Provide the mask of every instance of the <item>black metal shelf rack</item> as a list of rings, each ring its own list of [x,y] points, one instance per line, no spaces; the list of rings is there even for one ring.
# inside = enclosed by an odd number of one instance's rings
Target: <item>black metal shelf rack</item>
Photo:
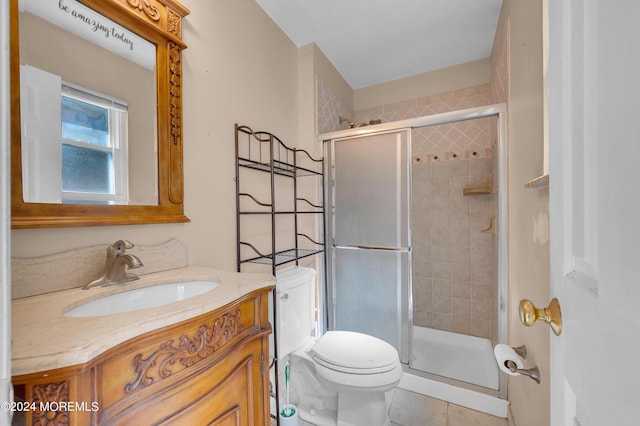
[[[256,132],[249,127],[236,124],[235,129],[236,175],[237,249],[237,266],[239,272],[244,262],[271,265],[274,276],[278,266],[299,260],[305,257],[324,252],[324,159],[313,158],[306,150],[288,147],[276,136],[271,133],[262,131]],[[271,217],[271,237],[269,250],[259,249],[253,244],[245,240],[242,231],[242,216],[265,215]],[[242,174],[243,170],[267,173],[270,179],[269,201],[263,201],[252,194],[241,190]],[[293,216],[294,230],[293,247],[278,250],[276,235],[276,216],[289,215]],[[276,204],[276,176],[283,176],[291,179],[293,196],[292,208],[279,210]],[[318,177],[322,195],[322,202],[315,203],[298,195],[299,177]],[[322,226],[322,241],[317,241],[306,234],[299,232],[298,221],[300,215],[319,215]],[[316,248],[302,248],[300,241],[306,241]],[[251,200],[248,207],[243,207],[242,199]],[[243,247],[249,248],[249,256]]]
[[[271,272],[275,276],[277,267],[294,262],[297,266],[300,259],[325,252],[326,230],[324,215],[324,159],[311,156],[308,151],[287,146],[273,133],[262,131],[253,131],[249,126],[235,124],[235,139],[236,177],[237,269],[240,273],[244,264],[251,263],[271,266]],[[257,248],[255,244],[245,239],[252,236],[243,231],[247,219],[260,216],[270,219],[270,240],[268,244],[261,240],[263,246],[269,245],[267,249]],[[280,248],[277,240],[276,217],[289,216],[293,221],[292,247]],[[260,194],[269,200],[263,200],[242,188],[243,177],[254,174],[248,181],[248,185],[256,178],[256,174],[269,176],[268,188]],[[320,241],[316,241],[308,235],[299,231],[299,219],[306,215],[317,215],[321,226]],[[299,196],[300,178],[316,178],[321,193],[319,202],[313,202],[306,198]],[[279,372],[277,347],[274,347],[276,418],[280,409],[278,382]],[[284,186],[293,195],[287,208],[278,208],[277,194]],[[273,303],[274,319],[278,315],[275,304]],[[273,326],[274,343],[277,341],[276,330]],[[326,256],[323,261],[326,271]],[[276,300],[275,289],[272,300]]]

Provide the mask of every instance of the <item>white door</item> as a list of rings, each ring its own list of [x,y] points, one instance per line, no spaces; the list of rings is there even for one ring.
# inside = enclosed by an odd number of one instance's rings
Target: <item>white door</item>
[[[20,108],[22,128],[21,135],[23,177],[23,193],[24,201],[29,202],[62,203],[62,149],[61,136],[62,132],[61,111],[61,94],[62,80],[59,76],[29,65],[20,65]]]
[[[549,72],[551,263],[551,296],[559,298],[565,327],[559,338],[551,334],[551,425],[610,426],[640,425],[640,201],[640,0],[549,0],[550,57]]]

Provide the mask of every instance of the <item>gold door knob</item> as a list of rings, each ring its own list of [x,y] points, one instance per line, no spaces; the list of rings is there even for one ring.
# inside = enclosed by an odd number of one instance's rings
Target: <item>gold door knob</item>
[[[536,308],[534,304],[529,299],[524,299],[520,302],[519,311],[520,321],[525,325],[531,327],[538,320],[542,320],[551,326],[551,328],[555,335],[560,335],[562,331],[562,322],[560,306],[557,299],[553,298],[547,308],[541,309]]]

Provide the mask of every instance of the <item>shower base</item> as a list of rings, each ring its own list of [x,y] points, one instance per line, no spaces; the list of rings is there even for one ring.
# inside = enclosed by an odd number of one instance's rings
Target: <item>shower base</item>
[[[437,378],[425,377],[425,373],[406,367],[398,387],[413,392],[461,406],[492,415],[498,417],[507,418],[509,402],[496,396],[477,390],[469,389],[465,387],[443,382]]]
[[[399,387],[411,391],[503,418],[507,418],[508,402],[498,397],[499,381],[499,371],[493,353],[491,342],[486,339],[415,326],[413,330],[413,358],[410,366],[406,366]]]
[[[410,364],[411,368],[496,390],[499,390],[499,371],[495,359],[491,342],[487,339],[417,326],[413,326],[413,356]]]

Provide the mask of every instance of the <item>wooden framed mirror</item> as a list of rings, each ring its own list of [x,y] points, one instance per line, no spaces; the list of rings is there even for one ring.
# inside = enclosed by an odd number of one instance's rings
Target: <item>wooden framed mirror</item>
[[[45,1],[11,0],[11,149],[12,229],[32,228],[188,222],[183,206],[182,73],[182,50],[187,47],[181,38],[182,20],[190,11],[176,0],[49,0]],[[44,132],[45,138],[55,140],[52,144],[62,146],[53,156],[45,149],[33,149],[31,134],[25,132],[24,118],[31,114],[30,105],[39,103],[32,99],[32,91],[21,92],[21,69],[32,65],[23,63],[21,40],[20,24],[27,25],[24,14],[38,10],[45,3],[51,3],[54,13],[92,30],[133,50],[133,40],[139,39],[152,46],[150,64],[150,77],[141,77],[151,93],[139,97],[148,99],[150,115],[138,114],[135,108],[140,102],[136,100],[121,102],[130,107],[123,126],[125,138],[132,139],[126,150],[132,159],[135,151],[141,151],[133,145],[142,139],[152,139],[152,146],[145,151],[146,165],[138,165],[138,160],[124,161],[119,173],[126,178],[119,198],[104,200],[74,198],[73,191],[64,190],[71,198],[57,196],[40,198],[31,195],[34,176],[44,174],[39,192],[61,192],[66,178],[59,177],[59,171],[48,174],[49,165],[62,162],[59,152],[70,148],[64,146],[65,136],[55,132]],[[131,195],[138,170],[151,168],[151,184],[136,192],[147,195],[147,201]],[[61,168],[78,171],[80,165],[92,171],[97,168],[84,157],[78,163],[71,162]],[[117,76],[112,84],[122,92],[126,81],[132,74],[127,71],[121,76]],[[65,127],[65,98],[63,93],[62,108],[61,126]],[[100,153],[100,158],[109,157],[105,164],[113,162],[114,153]],[[145,124],[134,138],[130,134],[133,128],[140,127],[137,123]],[[75,59],[93,62],[89,55],[79,54]],[[99,73],[75,69],[77,74],[87,76]],[[90,97],[101,91],[88,86],[86,91]],[[52,190],[47,186],[46,181],[57,181]],[[29,42],[36,46],[47,40],[42,40]],[[69,86],[76,91],[76,82],[71,81]],[[79,181],[91,180],[80,174]],[[112,129],[112,120],[108,117],[108,128]],[[104,98],[113,99],[108,92]],[[52,104],[47,101],[45,110]],[[105,173],[113,176],[113,170]],[[61,28],[67,24],[56,24]]]

